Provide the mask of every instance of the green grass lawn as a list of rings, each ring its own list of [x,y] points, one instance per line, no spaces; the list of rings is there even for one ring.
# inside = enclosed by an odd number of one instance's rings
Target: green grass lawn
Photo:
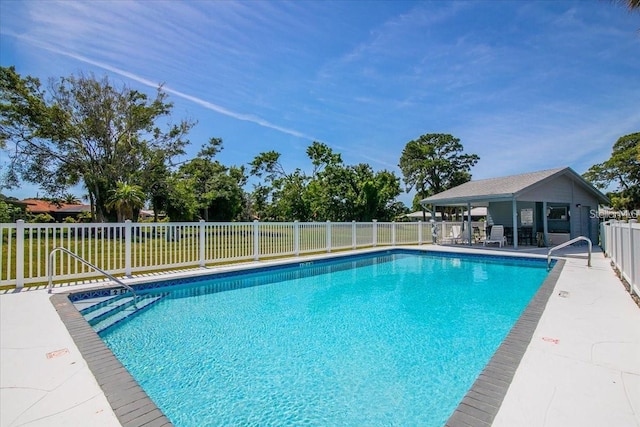
[[[88,228],[81,231],[57,230],[40,230],[40,234],[25,234],[23,274],[26,281],[33,281],[29,285],[41,285],[49,280],[46,265],[49,254],[55,247],[62,246],[104,270],[117,274],[125,272],[125,238],[116,231],[107,236],[89,234]],[[198,266],[200,258],[199,226],[185,226],[179,234],[168,233],[166,228],[139,226],[131,239],[131,273],[137,273]],[[205,230],[205,241],[204,256],[206,265],[216,265],[255,259],[253,224],[235,224]],[[260,228],[258,239],[258,257],[262,259],[289,256],[295,253],[294,230],[289,226],[274,223]],[[300,226],[298,252],[306,254],[326,252],[327,233],[324,225]],[[2,240],[2,250],[0,262],[0,283],[16,278],[16,240],[15,231],[10,239],[5,230]],[[71,274],[90,274],[94,271],[89,267],[59,251],[55,257],[55,277]],[[341,224],[332,227],[331,236],[332,251],[352,249],[352,224]],[[398,244],[414,243],[415,227],[396,224],[396,236]],[[356,247],[371,247],[372,229],[368,227],[356,227]],[[383,246],[391,243],[391,228],[378,226],[378,244]],[[70,277],[63,277],[61,281],[69,281]],[[13,288],[12,284],[0,288]],[[91,276],[98,278],[100,273]]]

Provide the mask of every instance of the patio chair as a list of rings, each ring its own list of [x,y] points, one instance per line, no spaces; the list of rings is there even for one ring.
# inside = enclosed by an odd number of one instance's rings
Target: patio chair
[[[443,237],[443,243],[447,243],[451,244],[454,243],[458,243],[462,236],[461,235],[462,233],[461,226],[457,225],[452,225],[448,237]]]
[[[494,225],[491,229],[490,236],[483,242],[483,246],[486,246],[487,243],[498,243],[500,247],[507,244],[507,240],[504,234],[504,226],[500,225]]]

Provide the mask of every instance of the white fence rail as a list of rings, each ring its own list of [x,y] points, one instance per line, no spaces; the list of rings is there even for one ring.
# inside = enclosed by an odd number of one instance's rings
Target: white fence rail
[[[423,222],[393,223],[372,222],[368,223],[298,222],[274,223],[253,222],[243,223],[213,223],[201,221],[193,223],[144,223],[38,224],[19,221],[14,224],[0,224],[0,241],[2,245],[2,257],[0,261],[0,286],[15,286],[18,290],[25,285],[47,282],[48,254],[56,247],[63,247],[113,275],[122,274],[128,276],[137,273],[185,267],[201,267],[218,263],[256,260],[267,258],[368,247],[431,243],[431,224]],[[84,264],[64,254],[59,254],[54,265],[54,281],[75,281],[96,277],[96,273]]]
[[[636,222],[607,221],[601,225],[601,244],[606,256],[610,257],[614,264],[626,281],[630,284],[632,291],[639,295],[640,291],[640,224]]]

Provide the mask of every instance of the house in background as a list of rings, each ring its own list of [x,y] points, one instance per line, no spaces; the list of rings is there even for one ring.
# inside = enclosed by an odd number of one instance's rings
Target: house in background
[[[77,219],[79,215],[87,212],[91,212],[91,205],[77,204],[53,203],[48,201],[37,199],[26,199],[21,201],[21,203],[25,204],[27,213],[34,215],[43,214],[48,214],[52,216],[56,222],[62,222],[65,218],[70,217]]]
[[[509,242],[516,249],[520,243],[533,245],[543,238],[543,243],[548,246],[560,244],[578,236],[585,236],[598,243],[598,213],[599,205],[609,203],[608,198],[569,167],[558,168],[497,178],[471,181],[422,200],[421,205],[426,206],[430,205],[434,211],[440,206],[449,206],[464,207],[468,211],[475,207],[487,207],[487,228],[496,225],[503,225]]]

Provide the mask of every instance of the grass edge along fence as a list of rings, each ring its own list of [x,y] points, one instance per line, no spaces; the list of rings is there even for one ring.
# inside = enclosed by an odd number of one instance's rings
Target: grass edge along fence
[[[640,223],[632,219],[627,222],[614,220],[601,223],[601,242],[605,255],[609,257],[621,275],[630,284],[630,292],[640,296],[640,262],[637,261],[640,257]]]
[[[133,223],[128,220],[124,223],[48,224],[26,223],[20,220],[13,224],[0,224],[0,241],[2,245],[0,264],[0,288],[13,287],[20,289],[27,285],[45,284],[48,280],[48,255],[55,247],[63,247],[112,275],[130,276],[146,272],[179,268],[200,267],[215,264],[237,262],[370,247],[431,243],[431,224],[427,222],[321,222],[243,222]],[[62,253],[57,253],[54,259],[53,280],[71,282],[100,277],[92,268]]]

